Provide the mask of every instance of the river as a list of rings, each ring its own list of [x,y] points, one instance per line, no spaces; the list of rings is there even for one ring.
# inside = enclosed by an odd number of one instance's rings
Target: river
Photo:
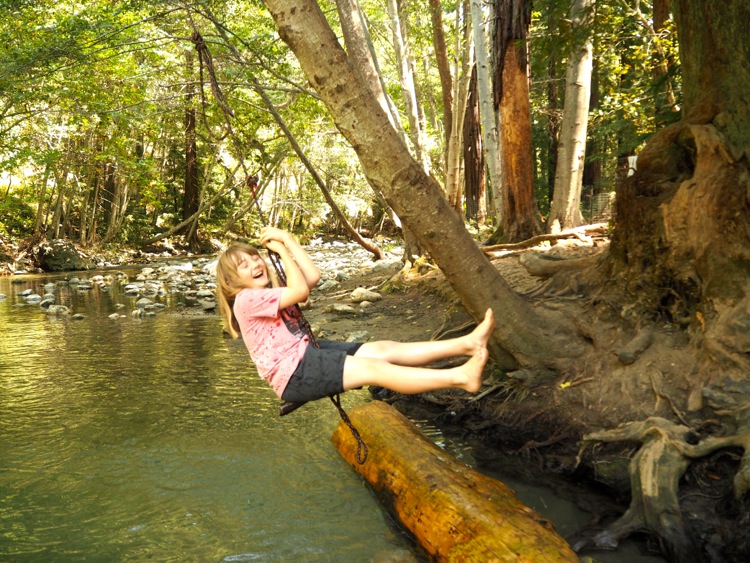
[[[151,316],[132,317],[137,297],[126,295],[121,281],[95,283],[90,289],[63,283],[74,273],[0,277],[0,342],[0,561],[419,561],[423,559],[406,536],[394,525],[357,474],[339,456],[329,440],[339,416],[328,400],[310,404],[286,417],[278,417],[278,399],[255,373],[242,343],[223,337],[218,316],[202,313],[178,292],[158,294],[152,299],[166,306]],[[523,501],[547,516],[566,537],[585,525],[589,517],[571,502],[556,498],[549,490],[528,484],[510,482]],[[29,289],[43,296],[46,283],[57,303],[69,307],[71,315],[50,315],[18,294]],[[443,435],[437,428],[422,423],[423,430],[437,443],[472,465],[471,445]],[[617,552],[591,554],[598,561],[650,562],[662,559],[640,554],[641,546],[628,542]],[[365,390],[344,395],[345,409],[370,400]],[[84,278],[113,272],[87,272],[74,274]],[[130,278],[138,272],[124,269]]]

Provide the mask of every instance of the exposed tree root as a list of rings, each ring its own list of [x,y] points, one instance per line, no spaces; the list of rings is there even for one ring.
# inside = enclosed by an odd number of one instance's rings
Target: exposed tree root
[[[689,562],[701,560],[700,552],[693,544],[683,522],[678,497],[679,481],[693,460],[707,455],[719,449],[733,446],[745,449],[740,469],[734,480],[734,491],[738,498],[745,494],[750,487],[750,433],[747,424],[741,425],[743,432],[733,436],[723,437],[710,437],[696,444],[690,444],[698,438],[691,428],[657,417],[652,417],[643,421],[626,423],[613,430],[595,432],[584,436],[578,459],[579,463],[586,444],[596,441],[606,442],[637,441],[643,445],[630,461],[629,470],[631,485],[631,503],[624,515],[605,530],[586,540],[580,542],[575,546],[577,550],[592,545],[601,548],[615,548],[620,540],[635,531],[649,531],[657,536],[665,553],[674,561]]]
[[[599,259],[598,255],[575,259],[563,259],[551,257],[545,254],[533,252],[525,253],[520,256],[520,262],[529,273],[535,276],[544,277],[548,277],[562,271],[568,271],[572,270],[577,271],[589,268],[595,264]]]

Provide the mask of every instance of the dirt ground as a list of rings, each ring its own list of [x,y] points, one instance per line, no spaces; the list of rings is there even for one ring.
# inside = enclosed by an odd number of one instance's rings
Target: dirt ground
[[[455,329],[469,330],[468,324],[473,321],[463,308],[460,301],[439,270],[429,267],[423,267],[421,272],[414,269],[399,272],[366,269],[344,281],[334,290],[327,293],[313,292],[310,308],[305,311],[306,316],[320,338],[342,340],[366,331],[366,340],[394,339],[401,341],[412,341],[437,339]],[[541,285],[541,280],[529,274],[519,262],[520,252],[492,261],[507,282],[520,293],[531,291]],[[382,300],[372,302],[367,308],[361,308],[350,299],[351,292],[359,287],[369,289],[383,296]],[[352,306],[354,313],[338,313],[331,310],[335,304]]]

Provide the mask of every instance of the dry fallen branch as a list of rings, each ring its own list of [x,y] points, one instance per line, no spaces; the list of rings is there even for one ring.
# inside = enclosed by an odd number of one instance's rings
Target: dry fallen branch
[[[544,242],[548,242],[572,238],[576,238],[585,242],[590,242],[591,238],[587,235],[593,235],[606,236],[607,223],[597,223],[599,224],[588,225],[566,230],[556,234],[547,234],[539,235],[518,243],[512,243],[493,245],[481,248],[484,252],[491,255],[496,252],[503,251],[526,249],[540,244]]]

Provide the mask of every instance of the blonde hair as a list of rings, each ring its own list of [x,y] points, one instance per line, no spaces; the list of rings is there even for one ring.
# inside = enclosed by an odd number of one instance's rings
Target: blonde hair
[[[224,252],[219,255],[216,268],[217,288],[217,296],[224,329],[235,339],[240,336],[240,328],[237,320],[233,312],[233,308],[236,296],[245,286],[241,283],[237,270],[237,264],[242,253],[254,256],[261,256],[260,252],[251,245],[244,243],[232,243]]]

